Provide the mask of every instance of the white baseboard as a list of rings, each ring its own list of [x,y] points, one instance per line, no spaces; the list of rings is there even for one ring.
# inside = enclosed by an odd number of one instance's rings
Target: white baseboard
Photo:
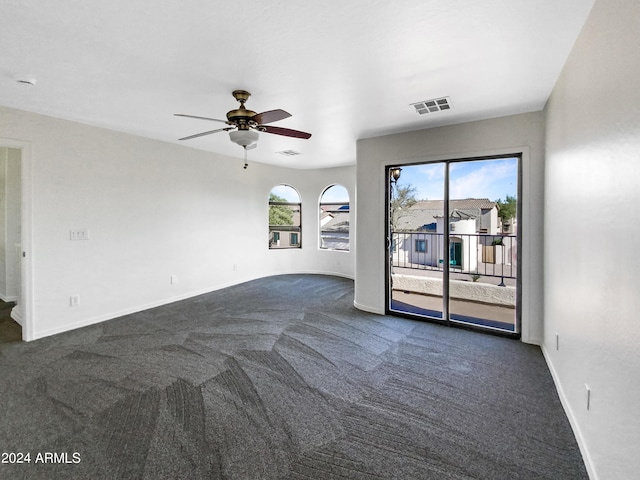
[[[600,480],[595,469],[580,427],[562,387],[561,383],[550,357],[547,352],[543,344],[540,346],[547,365],[551,374],[562,405],[567,416],[575,436],[587,470],[590,480]]]
[[[380,315],[384,315],[385,314],[384,310],[382,310],[361,304],[355,301],[354,302],[354,307],[358,309],[366,312]]]
[[[24,328],[22,309],[17,306],[13,308],[12,308],[10,316],[15,321]]]
[[[522,342],[528,344],[534,345],[542,347],[543,343],[543,342],[541,338],[525,336],[524,332],[522,332],[521,339]]]
[[[35,331],[32,340],[34,340],[61,333],[96,324],[109,320],[165,305],[190,298],[234,285],[238,283],[243,283],[248,280],[243,280],[239,282],[227,284],[215,287],[192,292],[137,306],[86,319],[76,322],[66,324],[50,329],[39,331]]]
[[[34,332],[33,336],[29,341],[34,340],[61,333],[96,324],[116,318],[180,301],[250,281],[270,276],[293,274],[313,274],[335,276],[352,279],[352,277],[339,273],[308,271],[301,272],[297,271],[288,273],[278,273],[270,275],[244,278],[207,288],[187,293],[142,305],[121,310],[71,323],[66,324],[53,328]]]

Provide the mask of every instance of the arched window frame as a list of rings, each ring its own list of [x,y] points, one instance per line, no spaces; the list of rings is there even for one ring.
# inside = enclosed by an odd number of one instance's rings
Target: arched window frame
[[[323,250],[350,251],[350,198],[348,190],[341,184],[335,183],[326,187],[322,192],[319,198],[319,218],[318,222],[319,248]],[[334,187],[339,187],[345,190],[347,196],[346,201],[325,201],[325,194]]]
[[[276,185],[272,188],[269,195],[268,228],[268,241],[269,249],[279,250],[277,249],[302,248],[302,204],[300,194],[293,186],[284,183]],[[291,224],[272,224],[272,219],[276,218],[277,214],[272,214],[272,209],[283,209],[292,211]],[[275,191],[280,187],[285,187],[292,190],[297,195],[297,201],[293,201],[279,196]],[[277,195],[279,199],[273,199],[272,195]]]

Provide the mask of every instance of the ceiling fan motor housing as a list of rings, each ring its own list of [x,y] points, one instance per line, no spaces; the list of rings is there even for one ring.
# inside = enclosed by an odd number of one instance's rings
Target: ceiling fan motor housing
[[[257,122],[252,122],[252,118],[256,115],[256,112],[245,108],[244,104],[248,99],[251,94],[245,90],[236,90],[232,92],[233,97],[240,103],[240,107],[241,108],[229,111],[226,115],[229,123],[236,125],[240,130],[247,130],[251,127],[255,127]]]
[[[241,109],[231,110],[226,115],[229,123],[237,125],[239,129],[247,129],[251,126],[255,126],[257,122],[252,122],[252,117],[256,116],[256,112],[242,108]]]

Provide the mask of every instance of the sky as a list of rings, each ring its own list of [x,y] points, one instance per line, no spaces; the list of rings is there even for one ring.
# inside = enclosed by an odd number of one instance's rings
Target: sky
[[[497,159],[454,162],[450,164],[450,199],[477,198],[487,198],[492,201],[500,199],[505,200],[507,195],[517,197],[517,158],[503,158]],[[430,163],[426,164],[403,166],[398,186],[405,186],[409,184],[416,188],[415,198],[419,200],[429,199],[434,200],[444,198],[444,163]],[[326,190],[322,198],[323,203],[349,203],[349,196],[347,190],[341,185],[334,185]],[[279,185],[273,188],[272,192],[290,202],[299,202],[300,198],[294,188],[286,185]]]
[[[517,198],[517,158],[481,160],[459,162],[451,162],[450,167],[450,199],[477,198],[487,198],[492,201],[499,199],[506,200],[506,194]],[[405,186],[410,185],[416,188],[415,198],[419,200],[431,199],[429,200],[444,199],[444,163],[432,163],[418,165],[402,166],[402,171],[397,186]]]
[[[324,203],[349,203],[349,196],[345,187],[336,184],[328,188],[324,193],[321,200]],[[285,199],[289,202],[300,202],[299,196],[295,189],[286,185],[279,185],[274,187],[271,192]]]

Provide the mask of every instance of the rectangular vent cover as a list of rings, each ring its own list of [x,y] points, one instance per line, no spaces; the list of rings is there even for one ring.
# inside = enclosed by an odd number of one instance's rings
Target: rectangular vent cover
[[[451,103],[449,97],[440,97],[442,98],[433,99],[415,103],[411,104],[415,109],[418,114],[423,114],[432,113],[440,111],[447,110],[451,109]]]
[[[300,155],[300,152],[299,152],[292,150],[283,150],[275,153],[280,154],[286,156],[293,156]]]

